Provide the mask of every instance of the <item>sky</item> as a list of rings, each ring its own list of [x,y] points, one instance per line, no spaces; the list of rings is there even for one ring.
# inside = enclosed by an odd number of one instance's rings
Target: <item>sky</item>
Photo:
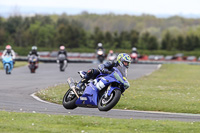
[[[147,14],[154,15],[160,17],[165,16],[175,16],[173,15],[196,17],[200,18],[200,0],[0,0],[0,16],[8,16],[13,14],[14,13],[24,14],[29,15],[37,13],[38,14],[60,14],[65,13],[71,15],[79,14],[84,11],[87,11],[88,13],[105,14],[109,13],[120,14],[136,15]]]

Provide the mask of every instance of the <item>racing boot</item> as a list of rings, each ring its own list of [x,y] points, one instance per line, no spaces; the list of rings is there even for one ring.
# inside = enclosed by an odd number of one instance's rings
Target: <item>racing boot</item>
[[[86,86],[85,87],[85,83],[89,82],[88,81],[88,79],[87,81],[84,77],[76,86],[77,91],[82,92],[84,91]]]

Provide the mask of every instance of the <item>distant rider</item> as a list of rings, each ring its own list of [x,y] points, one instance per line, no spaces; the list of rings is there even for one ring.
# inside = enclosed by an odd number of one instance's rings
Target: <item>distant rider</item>
[[[135,47],[133,47],[132,50],[131,54],[134,53],[138,54],[137,48]]]
[[[97,47],[96,51],[101,50],[105,53],[105,49],[103,48],[103,44],[102,43],[98,43],[97,46]]]
[[[67,60],[67,51],[65,50],[65,46],[60,46],[60,51],[59,49],[57,57],[59,57],[60,54],[64,54]],[[57,58],[57,63],[59,63],[59,60]]]
[[[39,57],[38,51],[37,53],[37,46],[32,46],[31,50],[28,55],[28,62],[30,58],[32,55],[33,55],[37,57],[37,58],[34,57],[30,60],[35,59],[37,59],[36,62],[35,66],[37,70],[38,67]]]
[[[85,83],[87,83],[90,79],[94,79],[101,73],[99,72],[106,73],[111,73],[113,71],[113,67],[117,67],[118,66],[123,67],[127,69],[128,69],[130,62],[131,64],[131,59],[129,55],[125,53],[120,53],[117,57],[117,61],[109,61],[103,64],[100,64],[98,67],[98,69],[89,69],[82,79],[81,80],[77,85],[77,89],[80,91],[84,90],[84,88],[83,88]],[[99,83],[97,89],[101,90],[103,85],[99,85]]]
[[[113,50],[110,50],[108,56],[113,56],[114,53]]]
[[[112,51],[114,50],[109,50],[109,52],[107,56],[107,60],[110,61],[116,60],[117,55]]]
[[[37,46],[32,46],[31,51],[29,53],[28,57],[32,56],[30,55],[34,55],[38,57],[39,57],[39,55],[37,51]]]
[[[14,50],[11,49],[13,48],[9,45],[8,44],[5,48],[4,52],[3,50],[2,58],[4,58],[6,56],[11,56],[13,60],[13,64],[15,64],[15,56],[16,58]]]

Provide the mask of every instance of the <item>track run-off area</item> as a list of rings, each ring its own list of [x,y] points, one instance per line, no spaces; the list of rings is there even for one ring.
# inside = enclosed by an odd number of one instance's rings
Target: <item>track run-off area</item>
[[[42,113],[51,114],[74,115],[81,115],[96,116],[116,118],[127,119],[140,119],[163,120],[167,120],[190,121],[200,121],[200,115],[198,114],[173,113],[146,111],[127,110],[123,110],[113,109],[107,112],[101,112],[97,109],[91,108],[81,108],[79,107],[73,110],[67,110],[61,105],[51,103],[43,101],[38,98],[34,96],[34,93],[42,89],[62,83],[67,83],[67,78],[71,77],[78,81],[81,79],[77,72],[81,70],[87,70],[91,68],[97,68],[98,64],[90,63],[69,63],[67,68],[66,68],[65,72],[60,72],[57,63],[40,63],[38,68],[34,74],[31,74],[27,66],[20,67],[18,68],[14,68],[11,75],[6,75],[4,70],[0,70],[0,110],[15,112],[27,112]],[[128,75],[128,79],[133,80],[149,74],[158,69],[159,69],[160,65],[156,64],[131,64],[129,68]]]

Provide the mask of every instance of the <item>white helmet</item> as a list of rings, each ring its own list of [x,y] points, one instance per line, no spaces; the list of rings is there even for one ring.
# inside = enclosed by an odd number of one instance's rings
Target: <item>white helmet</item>
[[[37,50],[37,46],[32,46],[32,50]]]
[[[132,50],[133,51],[137,51],[137,48],[133,47]]]
[[[102,43],[98,43],[98,47],[102,47]]]

